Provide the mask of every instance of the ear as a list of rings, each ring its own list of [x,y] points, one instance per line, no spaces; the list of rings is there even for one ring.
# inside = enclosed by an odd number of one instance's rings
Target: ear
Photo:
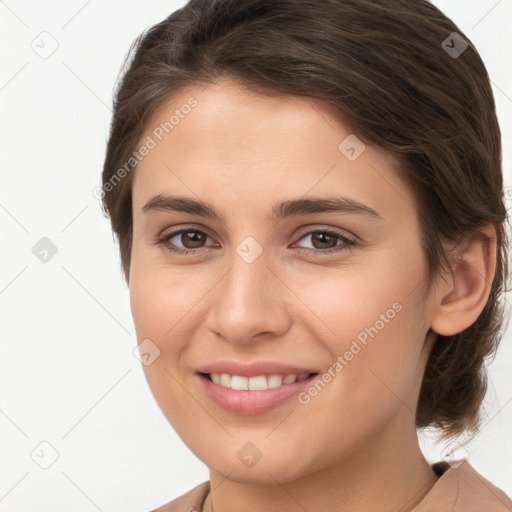
[[[474,323],[484,308],[489,295],[496,268],[496,230],[492,224],[488,224],[476,233],[459,248],[454,250],[454,260],[451,273],[438,286],[438,291],[430,328],[440,335],[449,336],[459,333]]]

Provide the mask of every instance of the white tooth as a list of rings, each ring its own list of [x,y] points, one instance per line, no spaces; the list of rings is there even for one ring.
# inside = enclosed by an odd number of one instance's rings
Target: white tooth
[[[220,376],[220,385],[224,386],[225,387],[231,387],[231,377],[230,375],[226,373],[222,373]]]
[[[232,376],[231,381],[231,388],[237,390],[247,390],[249,389],[248,385],[248,381],[249,379],[247,377],[235,375],[236,376]]]
[[[267,386],[269,389],[274,388],[276,388],[282,385],[283,381],[283,379],[282,375],[276,374],[272,374],[268,376],[267,381]]]
[[[295,382],[297,377],[295,374],[289,374],[288,376],[287,374],[283,380],[283,384],[290,384]]]
[[[249,390],[266,390],[267,388],[267,380],[264,374],[260,376],[252,377],[249,378],[248,386]]]
[[[308,373],[298,374],[288,374],[284,376],[281,374],[270,374],[268,378],[264,375],[257,376],[248,378],[249,377],[235,375],[212,373],[210,376],[213,382],[222,386],[236,390],[265,390],[279,387],[282,385],[291,384],[297,381],[305,380],[309,375]]]

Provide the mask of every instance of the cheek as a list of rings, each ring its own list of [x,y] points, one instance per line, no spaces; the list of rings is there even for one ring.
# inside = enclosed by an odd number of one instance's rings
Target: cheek
[[[179,362],[186,347],[186,338],[179,329],[183,326],[179,322],[189,308],[181,293],[177,292],[175,283],[165,278],[159,270],[153,266],[145,265],[141,258],[136,257],[132,261],[130,280],[130,305],[138,343],[144,342],[148,339],[158,347],[159,355],[151,364],[142,366],[149,386],[155,398],[159,404],[167,402],[170,396],[175,397],[177,390],[175,384]]]
[[[179,343],[169,343],[177,334],[181,332],[193,313],[194,304],[199,301],[202,293],[201,289],[194,285],[194,281],[189,274],[175,272],[171,274],[161,263],[157,265],[140,257],[133,259],[130,278],[130,305],[135,326],[139,336],[152,338],[162,348],[179,349]]]
[[[190,396],[184,391],[180,365],[186,352],[190,335],[182,329],[187,322],[180,322],[190,308],[188,296],[177,293],[175,284],[162,279],[158,271],[140,272],[135,268],[130,283],[130,302],[138,343],[148,339],[158,347],[159,355],[149,364],[142,365],[146,380],[157,403],[171,424],[178,426],[183,422],[184,416]]]
[[[420,287],[411,293],[414,284],[421,270],[412,266],[398,268],[392,264],[391,259],[362,268],[338,269],[329,276],[324,269],[316,275],[305,276],[301,281],[301,294],[307,298],[306,303],[317,319],[313,323],[320,326],[314,337],[327,349],[332,361],[325,376],[331,392],[322,393],[321,401],[338,397],[334,411],[338,411],[340,420],[345,421],[348,413],[357,424],[357,418],[366,418],[369,410],[373,411],[375,419],[380,415],[381,419],[406,402],[408,407],[414,410],[414,396],[418,379],[422,377],[423,367],[419,364],[426,332],[425,314],[420,296]],[[405,261],[414,262],[410,254]],[[421,264],[421,257],[414,261]]]
[[[325,384],[306,391],[306,395],[301,398],[303,405],[302,418],[317,434],[316,441],[309,451],[304,448],[304,457],[311,456],[320,465],[326,464],[325,458],[334,461],[345,455],[358,451],[369,445],[392,425],[400,423],[412,425],[414,420],[419,378],[423,368],[418,363],[421,351],[421,337],[412,327],[415,311],[405,305],[384,325],[375,321],[381,312],[385,313],[388,309],[366,303],[363,315],[360,311],[354,326],[347,317],[347,322],[338,324],[340,335],[329,344],[333,364],[320,376]]]
[[[158,347],[160,353],[151,365],[142,365],[148,383],[157,402],[164,410],[168,418],[173,418],[190,398],[182,387],[191,385],[186,379],[190,379],[190,362],[189,353],[192,348],[191,341],[204,318],[202,311],[204,296],[208,289],[204,285],[198,286],[197,282],[191,274],[190,269],[180,272],[174,269],[171,273],[167,265],[144,263],[142,257],[136,258],[132,261],[132,270],[130,280],[130,305],[138,342],[149,339]]]
[[[333,411],[334,424],[345,423],[350,438],[362,440],[376,434],[385,428],[400,409],[402,417],[413,423],[418,391],[424,369],[421,362],[424,333],[418,327],[421,323],[421,311],[409,304],[395,302],[397,308],[377,307],[367,304],[364,315],[358,317],[358,324],[349,329],[350,335],[343,337],[334,349],[341,365],[334,368],[336,376],[333,378],[330,399],[336,398],[336,405]],[[347,417],[351,419],[350,423],[346,424]]]

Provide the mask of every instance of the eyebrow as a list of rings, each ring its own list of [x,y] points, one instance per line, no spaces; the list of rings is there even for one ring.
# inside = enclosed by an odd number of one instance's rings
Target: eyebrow
[[[272,221],[280,220],[287,217],[329,212],[364,215],[378,219],[383,220],[379,212],[370,207],[352,199],[338,196],[330,196],[328,197],[311,197],[279,202],[272,207],[272,214],[268,217]],[[142,211],[147,214],[152,212],[163,211],[183,212],[216,220],[225,224],[226,219],[215,207],[206,201],[198,200],[192,198],[159,194],[151,199],[142,207]]]

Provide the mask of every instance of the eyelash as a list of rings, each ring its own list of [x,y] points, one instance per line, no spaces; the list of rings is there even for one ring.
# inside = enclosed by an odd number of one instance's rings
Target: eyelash
[[[352,239],[335,231],[327,229],[319,229],[317,230],[313,230],[303,234],[299,239],[300,240],[315,233],[325,233],[337,237],[346,245],[342,246],[336,246],[332,248],[324,249],[298,248],[299,251],[304,251],[309,253],[313,252],[314,253],[327,254],[344,250],[352,250],[356,248],[357,243]],[[197,229],[187,228],[181,228],[162,236],[155,241],[155,245],[160,245],[170,252],[182,255],[186,255],[199,252],[205,247],[194,249],[183,249],[169,246],[169,240],[182,233],[191,232],[197,233],[208,236],[207,233]]]

